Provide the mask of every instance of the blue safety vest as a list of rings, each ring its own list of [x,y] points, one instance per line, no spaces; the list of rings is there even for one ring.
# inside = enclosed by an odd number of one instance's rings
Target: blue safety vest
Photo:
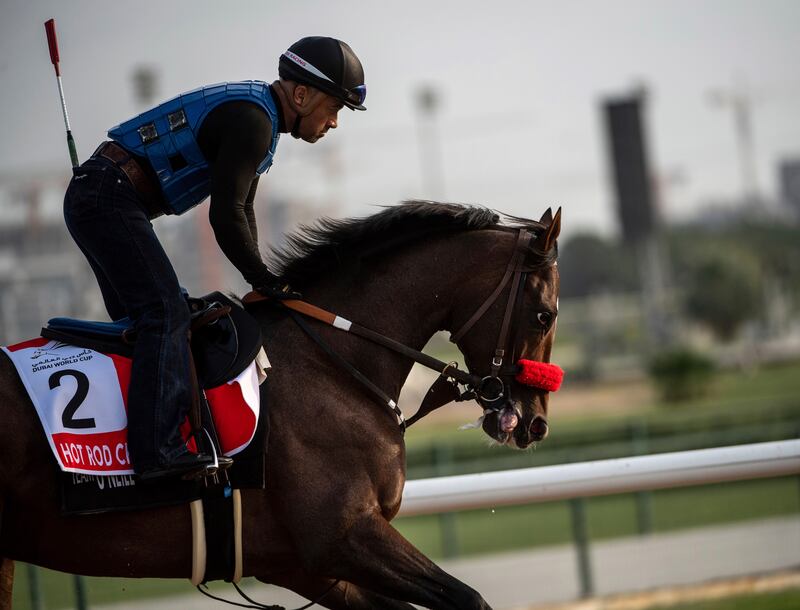
[[[266,156],[257,167],[257,174],[262,174],[270,169],[279,138],[279,123],[276,103],[271,94],[267,83],[260,81],[242,81],[206,86],[180,95],[109,130],[108,136],[131,153],[147,158],[155,171],[168,206],[168,213],[180,214],[200,203],[210,194],[210,175],[209,166],[197,143],[197,136],[203,121],[210,111],[222,103],[241,100],[253,102],[265,110],[272,124],[272,140]]]

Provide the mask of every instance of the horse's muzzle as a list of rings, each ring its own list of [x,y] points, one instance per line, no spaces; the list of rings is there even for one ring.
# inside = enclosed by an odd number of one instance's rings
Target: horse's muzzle
[[[483,419],[482,427],[485,433],[497,442],[521,449],[525,449],[533,443],[544,440],[548,433],[548,424],[545,416],[535,415],[528,422],[528,418],[523,416],[512,404],[508,403],[502,409],[487,413]]]
[[[525,449],[535,442],[541,441],[547,436],[548,430],[548,425],[545,417],[536,414],[529,423],[524,419],[516,429],[513,434],[513,444],[509,440],[508,445],[515,445],[520,449]]]

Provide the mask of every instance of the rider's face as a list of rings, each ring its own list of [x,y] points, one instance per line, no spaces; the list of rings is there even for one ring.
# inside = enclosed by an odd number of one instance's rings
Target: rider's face
[[[310,114],[304,117],[301,122],[299,132],[295,137],[298,137],[309,143],[314,143],[324,136],[329,129],[335,129],[338,125],[338,113],[342,109],[343,105],[340,101],[328,95],[315,90],[315,94],[322,97],[317,102]]]

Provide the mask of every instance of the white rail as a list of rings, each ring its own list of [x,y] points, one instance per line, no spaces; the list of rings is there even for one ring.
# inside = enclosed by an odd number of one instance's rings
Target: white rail
[[[400,517],[460,510],[529,503],[675,487],[679,487],[747,479],[782,476],[800,473],[800,440],[782,441],[615,459],[469,475],[452,476],[410,481],[405,485]]]

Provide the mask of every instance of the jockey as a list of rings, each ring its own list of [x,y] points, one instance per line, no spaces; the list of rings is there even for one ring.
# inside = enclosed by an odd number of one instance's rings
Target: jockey
[[[281,132],[313,144],[337,126],[337,115],[342,106],[363,111],[366,89],[361,62],[346,43],[329,37],[305,37],[292,45],[279,59],[279,79],[269,84],[257,80],[211,85],[180,95],[109,130],[109,138],[76,170],[65,195],[64,212],[67,228],[95,272],[108,314],[115,320],[128,316],[134,323],[136,338],[128,399],[129,449],[134,468],[142,481],[204,471],[214,460],[210,455],[189,452],[178,430],[192,402],[189,344],[189,310],[175,273],[153,230],[151,220],[163,214],[182,214],[210,196],[209,220],[221,250],[254,289],[276,298],[299,296],[267,268],[260,256],[253,203],[259,176],[269,171]]]

